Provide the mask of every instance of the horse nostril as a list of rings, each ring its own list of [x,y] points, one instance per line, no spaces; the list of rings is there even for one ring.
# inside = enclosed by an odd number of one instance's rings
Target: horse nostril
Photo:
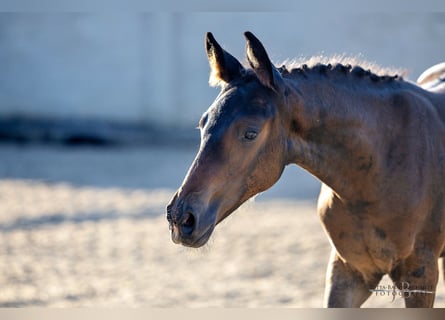
[[[189,235],[193,232],[195,224],[195,219],[193,215],[189,212],[188,211],[185,215],[185,217],[182,224],[181,223],[181,227],[183,234]]]

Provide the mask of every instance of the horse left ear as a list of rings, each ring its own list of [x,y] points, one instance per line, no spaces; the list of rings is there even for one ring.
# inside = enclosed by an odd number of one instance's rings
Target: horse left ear
[[[264,47],[262,44],[251,32],[247,31],[244,35],[246,39],[246,53],[248,61],[250,65],[263,85],[264,85],[278,92],[281,91],[284,85],[283,80],[279,72],[270,60]]]
[[[215,39],[212,33],[207,32],[205,38],[205,46],[208,59],[210,65],[211,71],[209,82],[210,86],[215,86],[221,84],[221,82],[228,83],[237,78],[241,77],[243,67],[238,60],[222,48]]]

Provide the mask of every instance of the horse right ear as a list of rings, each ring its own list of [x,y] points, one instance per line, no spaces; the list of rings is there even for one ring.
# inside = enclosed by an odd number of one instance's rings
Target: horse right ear
[[[205,47],[211,70],[209,81],[210,86],[216,86],[221,84],[221,82],[229,83],[231,81],[241,76],[241,73],[244,68],[237,59],[223,49],[216,41],[211,32],[207,32],[205,38]]]
[[[282,78],[279,72],[270,60],[266,51],[264,47],[260,41],[251,32],[247,31],[244,34],[246,41],[246,52],[248,61],[250,65],[256,74],[261,83],[266,86],[279,93],[284,87]]]

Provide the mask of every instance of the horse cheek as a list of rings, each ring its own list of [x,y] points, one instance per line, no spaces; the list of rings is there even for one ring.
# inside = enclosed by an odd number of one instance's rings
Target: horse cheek
[[[273,158],[279,158],[279,153],[272,150],[271,152],[265,152],[259,155],[257,159],[257,164],[251,175],[247,178],[247,191],[250,197],[255,195],[268,189],[274,185],[278,180],[283,172],[284,166],[280,160],[281,159],[270,159]]]

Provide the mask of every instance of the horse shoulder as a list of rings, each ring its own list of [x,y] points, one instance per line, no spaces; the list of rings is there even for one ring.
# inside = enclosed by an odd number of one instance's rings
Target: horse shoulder
[[[395,120],[399,125],[398,131],[393,142],[389,144],[391,148],[387,155],[387,161],[393,164],[388,166],[393,169],[386,182],[394,192],[387,190],[386,194],[391,195],[390,199],[397,199],[391,205],[393,211],[398,212],[397,216],[401,217],[409,211],[410,223],[399,222],[399,226],[405,230],[404,236],[409,234],[416,235],[414,238],[406,236],[406,240],[414,240],[417,246],[422,243],[427,244],[435,251],[442,252],[445,248],[445,188],[442,183],[445,178],[445,94],[440,94],[411,86],[392,94],[392,107],[397,116]]]

